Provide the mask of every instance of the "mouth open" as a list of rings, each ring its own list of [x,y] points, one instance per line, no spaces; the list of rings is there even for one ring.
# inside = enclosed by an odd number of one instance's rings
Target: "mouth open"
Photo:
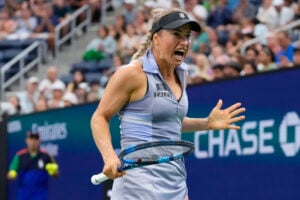
[[[184,59],[185,51],[181,50],[176,50],[174,53],[176,59],[181,60],[183,60]]]

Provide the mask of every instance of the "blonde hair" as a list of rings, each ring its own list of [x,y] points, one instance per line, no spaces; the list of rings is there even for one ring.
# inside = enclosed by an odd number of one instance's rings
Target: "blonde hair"
[[[183,10],[177,8],[169,9],[159,8],[155,8],[157,9],[152,10],[151,15],[151,28],[155,22],[156,23],[161,17],[162,17],[171,13],[180,11],[183,12]],[[146,36],[146,40],[142,43],[140,48],[138,50],[133,56],[133,60],[137,59],[144,55],[146,51],[152,43],[152,34],[151,30],[149,30]]]

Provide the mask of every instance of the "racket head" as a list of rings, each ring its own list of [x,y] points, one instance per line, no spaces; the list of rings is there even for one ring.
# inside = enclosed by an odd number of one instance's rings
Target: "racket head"
[[[122,165],[117,170],[122,171],[139,167],[154,164],[165,163],[183,158],[193,152],[194,148],[194,144],[188,141],[184,141],[182,140],[178,141],[170,140],[172,141],[166,140],[168,141],[160,141],[148,142],[140,144],[129,146],[122,151],[119,155]]]

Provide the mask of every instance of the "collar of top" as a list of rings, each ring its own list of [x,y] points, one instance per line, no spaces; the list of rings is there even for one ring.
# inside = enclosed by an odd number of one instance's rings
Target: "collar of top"
[[[144,56],[139,59],[140,61],[143,65],[143,69],[145,72],[159,74],[159,69],[152,52],[150,48],[149,48],[145,54],[144,55]],[[186,71],[188,67],[186,63],[181,63],[180,65],[176,67],[176,70],[181,70]]]

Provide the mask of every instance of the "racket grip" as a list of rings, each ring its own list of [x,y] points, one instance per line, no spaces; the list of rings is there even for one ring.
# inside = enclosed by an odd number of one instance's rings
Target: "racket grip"
[[[100,174],[93,175],[91,178],[91,180],[92,184],[97,185],[98,185],[103,182],[109,179],[104,173],[98,173]]]

